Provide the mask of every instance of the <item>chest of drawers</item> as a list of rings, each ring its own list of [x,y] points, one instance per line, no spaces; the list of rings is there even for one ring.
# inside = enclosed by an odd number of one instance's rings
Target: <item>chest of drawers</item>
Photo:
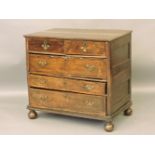
[[[98,29],[100,30],[72,29],[52,29],[41,32],[25,35],[26,43],[27,71],[29,102],[28,107],[29,111],[28,115],[31,120],[37,117],[37,110],[59,114],[79,117],[102,120],[105,120],[105,131],[112,131],[114,127],[113,121],[113,117],[123,111],[125,115],[129,115],[132,113],[131,104],[131,31],[121,30],[106,30]]]

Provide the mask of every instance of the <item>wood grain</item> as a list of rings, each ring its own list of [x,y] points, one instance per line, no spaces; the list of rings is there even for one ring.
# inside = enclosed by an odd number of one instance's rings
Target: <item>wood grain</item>
[[[127,35],[112,42],[111,45],[111,73],[112,77],[111,94],[111,112],[114,113],[120,108],[130,101],[131,100],[130,96],[131,92],[130,87],[131,89],[131,81],[130,83],[131,75],[131,47],[130,49],[131,41],[131,35]]]
[[[81,40],[104,41],[111,41],[121,37],[126,36],[126,35],[131,33],[131,31],[126,30],[122,30],[98,29],[64,29],[60,28],[62,29],[50,29],[40,32],[33,33],[31,34],[25,35],[25,37],[31,37],[44,38],[44,37],[48,38],[69,39],[75,40],[76,39]]]
[[[105,79],[105,81],[107,77],[106,70],[106,65],[107,61],[106,59],[88,58],[66,57],[68,56],[56,56],[31,54],[29,55],[30,71],[32,73],[38,73],[46,75],[53,75],[67,77],[81,77],[101,79]]]
[[[66,111],[67,110],[72,111],[78,113],[78,112],[82,113],[91,114],[101,113],[102,115],[105,114],[105,97],[100,96],[96,96],[83,94],[71,93],[55,91],[49,91],[45,90],[33,89],[31,87],[30,92],[30,106],[33,107],[49,109],[58,109]]]
[[[73,58],[69,58],[69,60],[67,66],[68,73],[67,74],[68,76],[79,77],[94,78],[98,79],[102,79],[106,80],[107,78],[107,69],[106,71],[107,65],[107,60],[105,59],[89,58],[80,58],[80,59],[72,57]]]
[[[111,109],[112,107],[112,112],[115,112],[117,110],[126,103],[130,100],[129,93],[129,82],[127,81],[125,81],[121,83],[116,83],[113,85],[112,92],[113,90],[112,99],[112,105]]]
[[[65,41],[56,39],[44,38],[35,38],[31,37],[33,38],[28,38],[28,50],[31,51],[40,51],[44,53],[45,52],[58,53],[62,53],[64,52],[64,48],[63,48],[64,42]],[[45,40],[47,43],[47,44],[49,47],[45,50],[43,47]]]
[[[111,57],[112,61],[111,60],[112,64],[110,65],[114,66],[118,64],[123,62],[124,61],[128,60],[129,58],[129,53],[128,48],[129,50],[129,44],[124,44],[124,45],[118,48],[114,49],[111,53]]]
[[[29,78],[29,85],[32,87],[48,89],[60,90],[67,91],[75,92],[80,93],[91,94],[104,96],[106,93],[106,83],[96,82],[92,82],[81,80],[76,80],[64,78],[51,77],[47,76],[43,76],[30,74],[28,80]]]
[[[40,73],[42,74],[63,76],[65,75],[65,59],[63,57],[55,56],[55,57],[48,55],[43,55],[33,54],[29,54],[29,71],[32,73]],[[44,64],[41,64],[42,63]]]
[[[65,40],[64,43],[64,50],[66,54],[73,54],[88,55],[101,55],[106,57],[106,50],[105,43],[103,42],[86,41],[77,40]]]

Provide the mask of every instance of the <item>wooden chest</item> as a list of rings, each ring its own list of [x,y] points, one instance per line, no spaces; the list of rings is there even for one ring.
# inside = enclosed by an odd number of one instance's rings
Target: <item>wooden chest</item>
[[[37,117],[37,110],[45,111],[60,114],[94,119],[103,120],[105,121],[105,131],[113,131],[114,125],[112,121],[113,117],[123,111],[125,115],[129,115],[132,113],[131,104],[131,31],[121,30],[104,30],[100,29],[96,30],[74,29],[52,29],[28,35],[25,35],[26,41],[27,71],[28,82],[29,102],[28,109],[30,110],[28,116],[32,119]]]

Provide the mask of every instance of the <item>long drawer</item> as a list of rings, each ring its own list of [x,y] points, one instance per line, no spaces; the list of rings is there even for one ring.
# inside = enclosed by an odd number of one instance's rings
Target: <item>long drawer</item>
[[[31,74],[28,76],[29,82],[30,87],[42,88],[49,89],[59,90],[75,92],[80,93],[90,94],[99,95],[105,95],[106,91],[106,85],[105,83],[97,82],[93,82],[81,80],[77,80],[64,78],[52,77],[36,75]]]
[[[30,107],[34,108],[47,109],[66,111],[85,114],[94,115],[98,114],[99,115],[105,115],[106,99],[106,98],[102,96],[98,96],[82,94],[72,93],[66,92],[52,91],[36,89],[30,88],[29,92],[30,94]]]
[[[92,58],[81,57],[83,58],[78,57],[60,56],[47,55],[33,54],[29,54],[29,70],[31,73],[35,73],[47,75],[61,76],[66,77],[76,77],[87,78],[102,79],[106,80],[107,76],[107,59],[97,58]]]

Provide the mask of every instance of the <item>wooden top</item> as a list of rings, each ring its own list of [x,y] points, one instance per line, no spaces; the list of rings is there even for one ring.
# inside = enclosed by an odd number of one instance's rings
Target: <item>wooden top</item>
[[[34,33],[26,35],[24,36],[27,37],[45,37],[50,38],[67,39],[74,39],[91,40],[107,41],[111,41],[118,38],[131,33],[131,31],[127,30],[119,30],[101,29],[51,29],[40,32]]]

